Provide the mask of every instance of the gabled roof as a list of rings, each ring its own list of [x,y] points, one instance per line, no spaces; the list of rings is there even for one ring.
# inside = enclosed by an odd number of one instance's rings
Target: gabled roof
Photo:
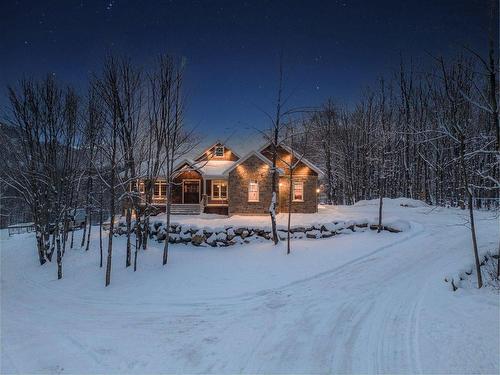
[[[219,140],[218,141],[203,150],[203,151],[193,158],[193,160],[196,160],[203,157],[206,153],[208,151],[214,147],[218,145],[220,145],[230,150],[231,150],[232,154],[234,154],[239,160],[240,156],[239,154],[234,151],[232,147],[228,146],[224,143]]]
[[[233,134],[220,135],[215,138],[212,137],[211,131],[208,127],[204,134],[203,132],[199,141],[184,157],[190,160],[196,160],[196,158],[201,156],[209,149],[218,143],[222,144],[227,148],[231,150],[233,154],[238,157],[245,156],[248,152],[258,149],[264,140],[261,133],[255,130],[244,127],[240,127],[235,129]]]
[[[204,177],[210,179],[216,178],[220,178],[225,176],[225,171],[233,166],[237,162],[226,160],[209,160],[200,166],[199,170]]]
[[[296,152],[290,147],[284,144],[279,144],[278,147],[281,147],[294,156],[311,169],[317,173],[318,173],[319,177],[323,177],[324,176],[324,172],[322,170],[300,154]],[[259,154],[260,153],[264,150],[271,145],[271,142],[268,142],[262,146],[259,150]]]
[[[196,162],[188,159],[184,159],[174,167],[174,171],[182,171],[183,169],[187,169],[186,166],[191,170],[199,172],[203,177],[208,179],[221,178],[225,178],[224,172],[233,165],[236,161],[222,160],[205,160]]]
[[[185,166],[185,165],[189,165],[192,169],[197,170],[196,163],[193,161],[187,158],[185,158],[183,159],[174,165],[173,169],[174,171],[179,170]]]
[[[242,158],[235,162],[234,163],[231,167],[224,171],[224,175],[226,175],[226,176],[239,165],[241,164],[250,158],[250,157],[255,156],[271,167],[272,167],[272,162],[264,156],[261,153],[254,150],[250,152]],[[277,168],[279,174],[284,174],[283,170],[279,168]]]

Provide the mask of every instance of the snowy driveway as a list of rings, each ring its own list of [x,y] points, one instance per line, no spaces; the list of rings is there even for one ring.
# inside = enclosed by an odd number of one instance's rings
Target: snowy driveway
[[[116,252],[111,288],[104,289],[102,271],[97,268],[97,250],[87,254],[75,249],[65,260],[65,279],[55,281],[55,267],[37,267],[30,235],[24,235],[2,242],[2,372],[82,373],[326,373],[499,373],[499,300],[493,291],[465,289],[452,294],[443,280],[444,276],[472,263],[469,237],[460,210],[435,210],[388,207],[391,213],[412,221],[412,231],[398,234],[366,232],[320,240],[294,240],[292,256],[284,256],[283,248],[264,243],[224,249],[205,249],[175,246],[167,269],[161,269],[160,247],[141,254],[139,271],[135,274],[123,269],[124,253]],[[482,213],[478,221],[480,246],[493,246],[498,239],[498,221]],[[371,215],[376,207],[345,208],[343,213],[354,215]]]

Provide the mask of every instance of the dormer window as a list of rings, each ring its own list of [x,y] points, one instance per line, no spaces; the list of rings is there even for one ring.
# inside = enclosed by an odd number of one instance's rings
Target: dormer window
[[[224,146],[216,146],[214,149],[214,157],[223,157],[224,155]]]

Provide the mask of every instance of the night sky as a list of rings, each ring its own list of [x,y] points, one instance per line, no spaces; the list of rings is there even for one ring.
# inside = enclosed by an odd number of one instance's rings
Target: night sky
[[[187,119],[190,125],[196,126],[205,134],[213,128],[218,135],[236,127],[266,127],[265,118],[260,109],[272,110],[277,84],[279,53],[283,48],[286,79],[285,90],[291,97],[291,105],[316,106],[331,96],[341,103],[351,104],[356,99],[364,86],[374,83],[378,76],[389,74],[398,67],[400,53],[417,64],[430,65],[429,53],[451,55],[464,45],[483,51],[487,45],[487,29],[489,17],[489,4],[488,0],[356,1],[181,1],[15,1],[1,0],[0,5],[0,86],[2,90],[1,105],[5,106],[5,86],[15,82],[24,75],[38,77],[53,72],[62,82],[71,82],[83,90],[89,75],[98,70],[107,52],[127,54],[137,63],[148,66],[158,53],[170,53],[187,58],[186,90],[189,100]]]

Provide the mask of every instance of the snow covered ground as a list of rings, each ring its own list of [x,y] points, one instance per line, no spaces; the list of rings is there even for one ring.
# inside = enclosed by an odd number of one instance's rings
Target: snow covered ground
[[[456,209],[400,206],[401,200],[388,201],[384,207],[388,217],[406,219],[412,227],[403,233],[365,231],[323,239],[293,240],[292,255],[286,256],[283,244],[275,247],[269,242],[218,248],[172,245],[168,266],[161,267],[161,244],[154,243],[150,249],[140,253],[138,272],[125,268],[124,237],[117,238],[113,261],[112,285],[104,289],[104,271],[99,268],[98,248],[94,245],[88,253],[78,248],[68,251],[64,260],[64,279],[57,281],[55,264],[39,267],[35,253],[33,234],[23,234],[1,239],[1,373],[389,373],[499,373],[500,307],[498,290],[466,288],[453,292],[443,278],[473,264],[470,235],[465,225],[467,212]],[[481,251],[494,250],[498,244],[499,222],[491,212],[478,212],[478,235]],[[377,207],[370,202],[362,202],[355,206],[322,208],[320,214],[345,220],[376,216]],[[201,217],[194,220],[237,220]],[[297,225],[307,219],[297,216]]]

